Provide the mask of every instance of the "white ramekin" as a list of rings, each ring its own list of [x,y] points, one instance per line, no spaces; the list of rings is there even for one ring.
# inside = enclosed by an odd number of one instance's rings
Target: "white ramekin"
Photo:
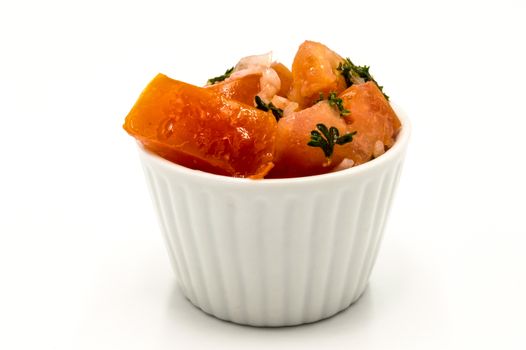
[[[184,295],[195,305],[205,312],[224,320],[255,326],[285,326],[312,322],[329,317],[346,308],[360,297],[366,286],[378,252],[393,196],[400,174],[410,133],[410,124],[403,114],[396,109],[403,124],[395,145],[383,155],[365,164],[342,171],[310,177],[286,179],[252,180],[220,176],[189,169],[170,162],[140,148],[140,156],[174,270]]]

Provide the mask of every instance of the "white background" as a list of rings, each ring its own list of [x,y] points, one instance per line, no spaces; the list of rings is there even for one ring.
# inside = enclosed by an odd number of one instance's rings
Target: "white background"
[[[205,3],[197,1],[136,2],[2,1],[0,5],[0,349],[336,349],[526,349],[526,178],[524,149],[526,144],[526,6],[523,1],[425,2],[336,1],[232,3],[224,1]],[[360,64],[368,64],[393,101],[404,108],[415,126],[409,152],[381,251],[367,291],[358,303],[332,319],[307,326],[281,329],[260,329],[233,325],[207,316],[189,304],[177,289],[148,195],[133,141],[120,127],[139,92],[158,71],[198,85],[223,72],[241,56],[273,50],[276,57],[290,66],[296,48],[304,39],[318,40]]]

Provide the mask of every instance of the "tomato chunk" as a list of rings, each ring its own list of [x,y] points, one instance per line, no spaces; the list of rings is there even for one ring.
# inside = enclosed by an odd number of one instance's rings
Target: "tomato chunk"
[[[362,84],[353,85],[340,94],[339,98],[342,98],[344,107],[351,112],[345,118],[351,131],[358,131],[351,145],[351,152],[348,157],[353,160],[356,164],[361,164],[370,160],[373,156],[375,144],[378,141],[382,142],[385,147],[389,148],[394,144],[396,136],[401,126],[400,122],[394,111],[378,87],[374,82],[370,81]]]
[[[276,128],[276,120],[270,112],[264,112],[248,105],[229,99],[210,89],[195,86],[171,79],[159,73],[147,86],[126,118],[124,126],[125,130],[141,142],[144,147],[169,159],[185,159],[184,164],[191,163],[200,170],[209,171],[225,174],[232,176],[262,178],[272,167]]]
[[[281,119],[278,124],[278,129],[276,141],[275,164],[275,168],[270,172],[269,177],[296,177],[313,175],[325,173],[339,164],[350,151],[350,144],[340,145],[335,145],[333,155],[328,159],[320,147],[311,147],[308,144],[311,139],[311,131],[317,130],[317,124],[324,124],[327,128],[334,127],[338,129],[340,136],[348,133],[347,123],[340,116],[338,110],[328,105],[327,101],[323,101],[309,108],[291,114]]]
[[[311,41],[305,41],[299,48],[294,59],[292,67],[292,87],[288,97],[299,104],[300,108],[305,108],[314,104],[319,98],[321,93],[326,95],[333,91],[337,94],[346,89],[346,85],[344,77],[337,71],[338,66],[343,60],[341,56],[331,50],[323,44]]]

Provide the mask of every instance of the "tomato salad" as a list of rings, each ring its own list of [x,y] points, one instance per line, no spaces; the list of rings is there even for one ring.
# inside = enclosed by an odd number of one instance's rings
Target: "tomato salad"
[[[125,120],[124,129],[141,143],[144,148],[168,160],[187,167],[220,175],[251,178],[280,178],[316,175],[359,165],[381,155],[393,145],[401,124],[382,89],[369,72],[369,66],[357,66],[348,58],[344,58],[320,43],[306,40],[298,49],[290,71],[284,64],[272,60],[271,54],[245,57],[222,75],[208,80],[205,86],[197,86],[172,79],[160,73],[146,87]]]

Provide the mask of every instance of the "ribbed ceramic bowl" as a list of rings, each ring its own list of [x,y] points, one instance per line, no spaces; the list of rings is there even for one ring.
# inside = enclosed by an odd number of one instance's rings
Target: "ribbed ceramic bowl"
[[[219,176],[186,168],[170,162],[140,148],[140,156],[155,205],[172,264],[184,295],[195,305],[205,312],[224,320],[255,326],[285,326],[312,322],[329,317],[346,308],[360,297],[366,286],[377,255],[391,204],[402,166],[410,132],[409,121],[397,110],[403,125],[394,146],[383,155],[365,164],[338,172],[309,177],[286,179],[252,180]]]

